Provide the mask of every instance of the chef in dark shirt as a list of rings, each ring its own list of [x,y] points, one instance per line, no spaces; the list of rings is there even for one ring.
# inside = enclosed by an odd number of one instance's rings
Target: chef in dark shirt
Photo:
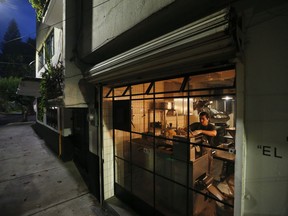
[[[199,114],[199,118],[200,122],[196,122],[191,124],[189,127],[189,128],[191,135],[195,136],[200,134],[204,135],[208,138],[210,137],[214,137],[218,134],[217,133],[215,126],[210,123],[210,118],[208,113],[206,112],[202,112]]]
[[[214,138],[217,134],[217,132],[215,126],[210,123],[210,118],[208,113],[206,112],[202,112],[199,114],[199,118],[200,122],[196,122],[191,124],[189,127],[189,132],[192,136],[196,136],[200,134],[207,138],[209,146],[213,146],[213,136]],[[207,151],[208,155],[208,174],[210,174],[212,166],[212,162],[213,158],[212,157],[212,153],[211,149]],[[206,143],[201,143],[204,144]]]

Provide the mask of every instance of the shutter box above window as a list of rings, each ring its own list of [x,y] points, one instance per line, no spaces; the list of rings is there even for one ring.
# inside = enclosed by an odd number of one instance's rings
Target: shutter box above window
[[[135,82],[135,80],[142,81],[170,76],[177,74],[178,75],[201,69],[205,65],[215,62],[220,62],[235,57],[236,51],[235,28],[235,17],[233,13],[230,9],[224,9],[183,27],[132,49],[126,52],[109,59],[103,62],[97,64],[88,72],[87,80],[95,84],[113,85],[113,83],[120,81],[124,83]]]

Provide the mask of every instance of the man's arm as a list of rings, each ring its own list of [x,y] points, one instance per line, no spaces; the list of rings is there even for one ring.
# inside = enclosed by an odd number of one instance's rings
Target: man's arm
[[[213,125],[209,125],[208,130],[198,130],[192,131],[193,136],[194,135],[203,134],[211,137],[215,137],[217,135],[217,131]]]
[[[202,134],[213,137],[217,135],[217,131],[215,130],[198,130],[200,134]]]

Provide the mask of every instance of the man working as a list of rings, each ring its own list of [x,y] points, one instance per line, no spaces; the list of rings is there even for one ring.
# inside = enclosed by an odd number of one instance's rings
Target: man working
[[[199,115],[200,122],[196,122],[191,124],[189,127],[189,131],[191,135],[195,136],[200,134],[204,135],[207,138],[210,145],[213,145],[212,141],[212,137],[215,137],[217,134],[217,132],[214,125],[213,125],[209,122],[210,120],[209,114],[206,112],[201,112]]]
[[[189,133],[193,136],[195,136],[201,134],[205,136],[208,141],[209,146],[213,146],[213,136],[214,138],[217,134],[216,127],[209,122],[210,118],[208,113],[206,112],[201,112],[199,115],[200,122],[196,122],[191,124],[189,127]],[[208,155],[208,174],[210,174],[212,165],[212,159],[213,161],[212,154],[212,149],[210,149],[207,151]],[[202,142],[202,144],[207,144],[204,142]]]

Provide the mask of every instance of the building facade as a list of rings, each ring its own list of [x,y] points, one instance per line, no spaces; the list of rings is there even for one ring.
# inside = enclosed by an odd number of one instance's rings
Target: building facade
[[[38,29],[37,40],[37,78],[42,76],[48,65],[62,64],[63,80],[60,84],[61,92],[48,98],[48,108],[37,124],[41,134],[51,134],[51,148],[64,159],[73,159],[79,166],[91,190],[101,203],[115,196],[140,213],[150,215],[287,215],[288,184],[286,164],[288,159],[287,133],[285,125],[288,115],[285,109],[287,104],[286,69],[288,5],[285,1],[230,1],[203,1],[199,3],[177,0],[145,1],[141,0],[129,1],[96,0],[80,1],[50,0]],[[190,133],[189,125],[199,121],[198,115],[204,111],[208,113],[218,135],[212,138]]]

